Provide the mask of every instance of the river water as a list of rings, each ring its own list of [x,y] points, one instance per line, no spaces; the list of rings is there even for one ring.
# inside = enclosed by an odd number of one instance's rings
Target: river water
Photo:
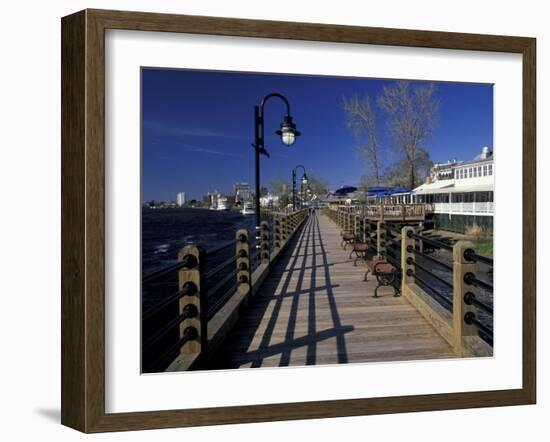
[[[243,215],[236,211],[214,211],[206,209],[182,209],[142,209],[142,275],[147,275],[177,263],[178,251],[187,244],[195,244],[201,246],[207,251],[212,249],[235,238],[237,229],[247,228],[254,243],[255,215]],[[163,279],[142,286],[142,312],[146,312],[178,291],[177,271]],[[146,372],[163,371],[168,364],[157,365],[158,360],[163,356],[163,352],[179,339],[179,327],[175,327],[168,334],[142,353],[142,370]],[[172,302],[153,315],[142,321],[142,339],[144,343],[166,324],[179,315],[178,302]],[[206,272],[235,253],[235,247],[231,246],[206,258]],[[209,303],[213,304],[221,294],[229,290],[236,281],[232,280],[225,284],[212,296],[207,297]],[[213,275],[208,281],[209,288],[235,268],[227,268]]]
[[[255,219],[253,215],[244,215],[236,211],[216,211],[204,209],[142,209],[142,274],[146,275],[176,262],[178,250],[184,246],[193,243],[201,245],[207,250],[223,242],[234,238],[236,230],[240,228],[247,228],[253,233]]]

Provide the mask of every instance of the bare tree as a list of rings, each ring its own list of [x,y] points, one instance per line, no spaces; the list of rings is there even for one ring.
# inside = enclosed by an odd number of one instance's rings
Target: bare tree
[[[408,81],[398,81],[391,86],[384,86],[382,91],[378,98],[378,105],[388,113],[387,123],[392,137],[397,147],[404,156],[405,166],[408,171],[408,184],[411,189],[415,188],[417,170],[424,155],[419,155],[419,150],[423,147],[423,143],[431,136],[436,125],[439,108],[439,102],[435,96],[435,86],[431,84],[420,86],[412,87]]]
[[[328,180],[323,177],[313,175],[309,170],[307,176],[308,181],[307,186],[311,191],[314,194],[320,195],[324,195],[328,193]],[[298,184],[299,187],[299,181]]]
[[[406,187],[410,185],[410,164],[406,159],[402,159],[394,164],[385,171],[385,179],[387,184],[391,186]],[[423,180],[423,178],[429,175],[430,169],[433,165],[433,161],[431,160],[429,152],[423,148],[418,148],[415,159],[415,182],[419,182]]]
[[[284,207],[289,204],[291,200],[290,196],[291,186],[284,178],[279,177],[269,181],[269,186],[273,194],[279,197],[279,203],[280,207]]]
[[[362,143],[357,150],[364,156],[367,170],[367,176],[371,177],[376,185],[380,185],[382,174],[381,150],[378,139],[375,114],[371,106],[369,95],[366,92],[362,100],[356,94],[349,98],[343,97],[343,107],[347,115],[347,124],[348,128],[352,129],[357,140]]]

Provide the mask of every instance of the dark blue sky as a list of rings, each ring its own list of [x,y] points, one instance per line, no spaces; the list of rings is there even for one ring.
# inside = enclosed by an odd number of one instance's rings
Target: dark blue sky
[[[356,185],[365,171],[364,160],[357,154],[355,137],[346,126],[346,116],[342,106],[342,97],[368,92],[373,102],[383,86],[393,81],[339,77],[306,76],[153,69],[142,69],[142,200],[175,200],[176,192],[185,191],[187,199],[198,198],[215,188],[222,192],[229,192],[234,182],[247,181],[253,187],[253,108],[269,92],[280,92],[288,98],[294,120],[302,134],[292,147],[285,146],[275,134],[285,112],[284,104],[276,99],[270,100],[265,108],[266,146],[272,158],[261,157],[262,185],[267,185],[269,180],[281,177],[290,180],[291,169],[298,164],[303,164],[313,175],[326,178],[333,189],[345,184]],[[493,149],[493,87],[488,85],[437,82],[437,95],[441,104],[438,127],[426,146],[434,162],[453,159],[471,160],[486,145]],[[386,145],[390,144],[384,119],[377,120],[380,134]],[[398,159],[394,154],[385,158],[387,165]]]

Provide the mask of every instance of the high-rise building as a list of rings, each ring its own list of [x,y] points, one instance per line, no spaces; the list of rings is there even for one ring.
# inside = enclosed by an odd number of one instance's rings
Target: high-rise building
[[[218,200],[220,196],[220,193],[216,190],[215,190],[211,192],[208,192],[206,197],[208,202],[209,207],[212,209],[216,209],[218,205]]]
[[[179,192],[178,194],[177,192],[177,197],[176,201],[178,206],[181,207],[183,207],[185,203],[185,192]]]
[[[240,182],[242,183],[235,183],[233,187],[233,193],[237,202],[247,202],[251,200],[251,196],[249,184],[245,182]]]

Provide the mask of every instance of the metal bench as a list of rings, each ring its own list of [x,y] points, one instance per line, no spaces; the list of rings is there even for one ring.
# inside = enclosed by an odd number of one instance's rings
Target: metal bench
[[[359,259],[367,260],[367,253],[369,250],[369,245],[366,243],[357,241],[352,244],[352,249],[349,256],[349,259],[351,259],[353,254],[357,255],[356,256],[354,260],[354,266],[358,265],[356,264]]]
[[[352,244],[356,242],[358,240],[357,239],[356,235],[349,231],[342,231],[341,234],[342,239],[341,243],[342,249],[346,250],[348,244]]]
[[[368,281],[367,277],[370,272],[376,277],[378,284],[375,290],[373,297],[379,297],[377,292],[380,287],[391,286],[394,288],[394,297],[400,296],[400,291],[394,284],[397,275],[397,271],[396,267],[389,262],[385,260],[366,260],[367,270],[364,277],[364,281]]]

